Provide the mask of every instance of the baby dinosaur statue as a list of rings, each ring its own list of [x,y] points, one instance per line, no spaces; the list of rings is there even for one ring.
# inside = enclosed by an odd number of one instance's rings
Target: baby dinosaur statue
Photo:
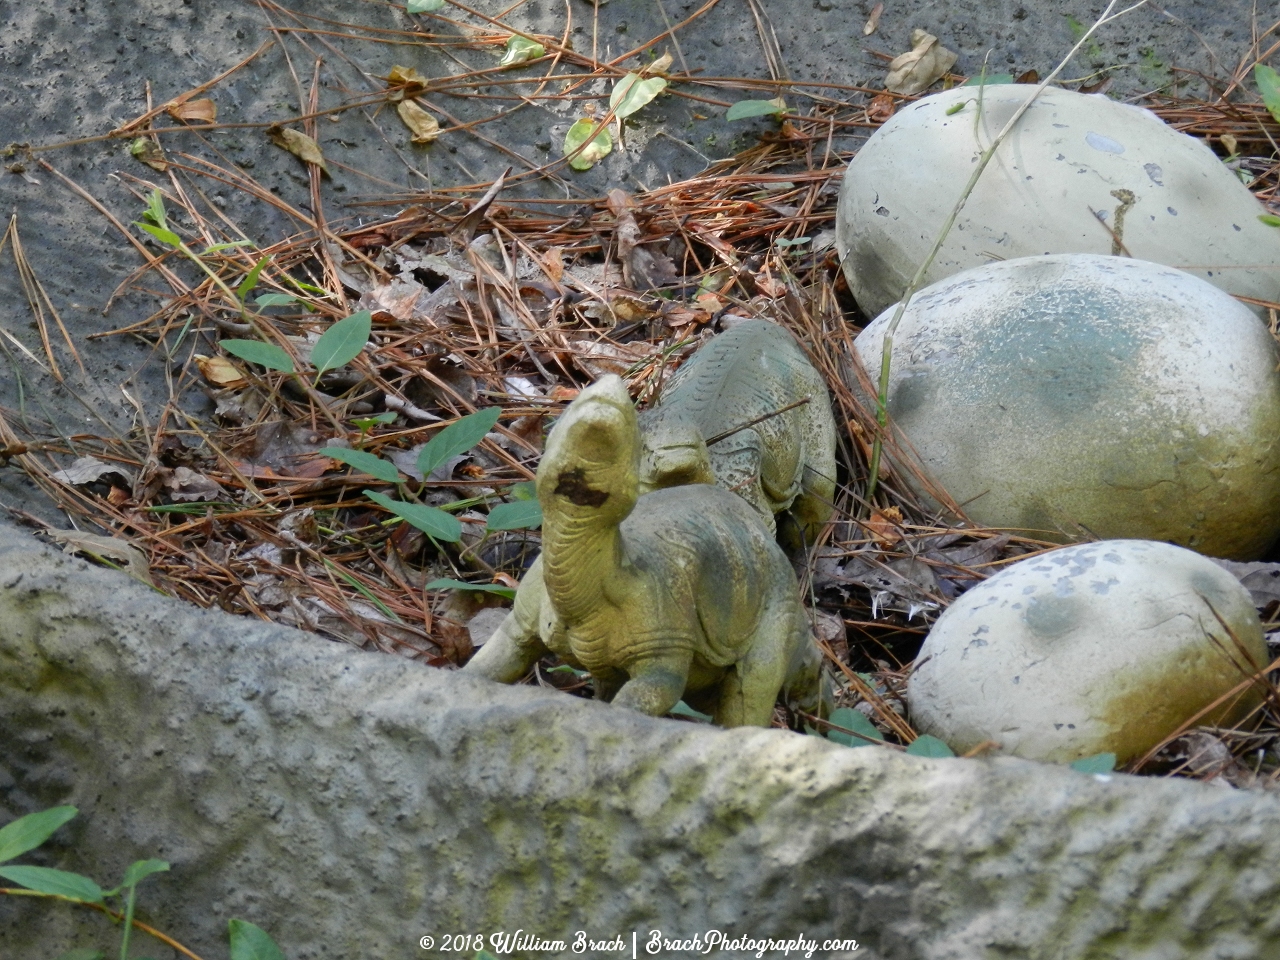
[[[791,335],[782,327],[761,319],[740,322],[702,346],[668,382],[659,405],[640,414],[643,441],[640,492],[692,483],[714,483],[739,494],[758,511],[771,533],[775,530],[775,514],[789,510],[811,545],[832,513],[836,471],[835,457],[836,431],[825,383]],[[718,440],[718,436],[745,424],[752,424]],[[784,536],[791,546],[799,546],[798,537]],[[808,396],[809,402],[783,410]]]
[[[821,662],[798,598],[796,578],[788,561],[752,509],[741,498],[711,485],[683,486],[638,496],[638,469],[641,441],[636,413],[621,379],[611,374],[581,392],[551,431],[537,475],[537,493],[543,509],[543,551],[520,585],[511,614],[464,669],[507,684],[520,679],[548,650],[594,677],[597,698],[660,717],[681,700],[708,711],[721,726],[768,725],[780,689],[790,703],[811,714],[826,711]]]

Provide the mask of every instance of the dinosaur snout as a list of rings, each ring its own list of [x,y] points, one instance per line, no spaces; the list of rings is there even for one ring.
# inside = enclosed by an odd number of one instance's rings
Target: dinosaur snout
[[[610,375],[583,390],[562,416],[551,433],[538,475],[539,496],[550,495],[567,498],[573,504],[598,508],[608,503],[624,513],[634,500],[639,452],[639,430],[637,418],[624,384],[619,377]]]
[[[629,459],[638,438],[638,425],[635,412],[621,379],[614,375],[609,375],[582,391],[563,415],[552,434],[554,445],[571,447],[579,459],[600,464]]]

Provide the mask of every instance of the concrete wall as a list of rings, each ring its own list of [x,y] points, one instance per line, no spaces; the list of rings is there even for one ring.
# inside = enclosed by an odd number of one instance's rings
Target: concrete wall
[[[294,631],[173,603],[117,574],[53,552],[10,526],[0,529],[0,821],[60,802],[79,805],[81,814],[36,861],[112,882],[137,857],[168,858],[174,871],[145,882],[142,915],[208,959],[225,956],[226,920],[235,915],[268,928],[290,959],[426,957],[417,939],[451,933],[525,930],[544,938],[607,937],[638,932],[642,951],[650,928],[685,937],[713,928],[752,937],[857,938],[857,957],[1261,957],[1280,953],[1280,803],[1268,796],[1191,783],[1095,776],[1009,759],[977,761],[919,759],[876,748],[850,749],[780,731],[721,730],[643,717],[553,692],[500,686],[344,647]],[[8,960],[47,960],[70,947],[113,943],[102,917],[71,907],[0,896],[0,954]],[[169,956],[147,942],[137,955]]]

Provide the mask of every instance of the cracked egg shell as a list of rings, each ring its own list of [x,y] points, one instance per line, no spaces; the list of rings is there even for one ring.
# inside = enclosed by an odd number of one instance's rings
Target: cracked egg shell
[[[1140,756],[1245,678],[1244,669],[1254,670],[1269,662],[1262,627],[1248,592],[1225,570],[1194,552],[1156,541],[1116,540],[1077,545],[1019,561],[960,596],[937,621],[923,645],[908,684],[910,716],[918,731],[940,737],[959,754],[990,740],[1000,744],[1003,752],[1038,761],[1067,762],[1104,752],[1115,752],[1119,764]],[[1197,722],[1210,725],[1237,721],[1260,701],[1256,689],[1250,689]],[[1234,641],[1217,617],[1230,626]]]
[[[1272,301],[1280,300],[1280,229],[1258,221],[1267,211],[1228,167],[1203,143],[1168,126],[1149,111],[1095,96],[1050,87],[1034,102],[989,163],[924,279],[925,285],[988,261],[1057,253],[1118,253],[1187,270],[1229,293]],[[957,200],[978,158],[1034,88],[1012,85],[986,85],[978,131],[978,90],[961,86],[903,106],[857,153],[843,176],[837,216],[837,244],[849,285],[860,307],[870,318],[900,298]],[[1124,249],[1114,249],[1112,231],[1120,233]]]
[[[895,334],[888,399],[891,420],[918,456],[918,464],[978,525],[1038,531],[1032,535],[1061,542],[1097,537],[1163,540],[1229,559],[1258,559],[1280,535],[1280,387],[1276,345],[1264,324],[1242,304],[1191,274],[1143,261],[1092,255],[1057,255],[1008,261],[968,270],[932,285],[912,299]],[[891,307],[856,337],[855,347],[865,371],[878,373]]]

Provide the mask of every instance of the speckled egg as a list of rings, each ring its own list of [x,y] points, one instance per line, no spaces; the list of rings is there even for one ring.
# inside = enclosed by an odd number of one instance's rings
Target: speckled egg
[[[1280,534],[1280,380],[1275,343],[1263,322],[1236,300],[1190,274],[1142,261],[1093,255],[1059,255],[1006,261],[968,270],[928,287],[913,299],[895,336],[888,411],[924,470],[979,525],[1037,531],[1039,536],[1060,542],[1096,537],[1164,540],[1227,559],[1257,559]],[[854,345],[865,369],[877,375],[891,307],[858,335]]]
[[[1167,544],[1132,539],[1080,544],[1019,561],[960,596],[938,620],[925,641],[908,684],[909,715],[918,730],[939,737],[959,753],[991,740],[1004,752],[1030,759],[1065,762],[1104,752],[1115,752],[1119,764],[1140,756],[1268,661],[1263,631],[1249,595],[1233,576],[1199,554]],[[1200,724],[1233,723],[1260,702],[1255,687],[1198,720]]]
[[[1168,126],[1147,110],[1095,96],[1049,87],[1027,111],[987,167],[926,276],[926,284],[989,261],[1055,253],[1122,254],[1187,270],[1228,292],[1271,301],[1280,300],[1280,229],[1258,221],[1266,212],[1236,175],[1203,143]],[[1034,88],[1024,85],[989,85],[984,88],[981,121],[976,87],[962,87],[932,95],[903,107],[857,153],[844,176],[837,215],[837,243],[852,292],[866,315],[873,316],[900,298],[962,192],[978,158]]]

